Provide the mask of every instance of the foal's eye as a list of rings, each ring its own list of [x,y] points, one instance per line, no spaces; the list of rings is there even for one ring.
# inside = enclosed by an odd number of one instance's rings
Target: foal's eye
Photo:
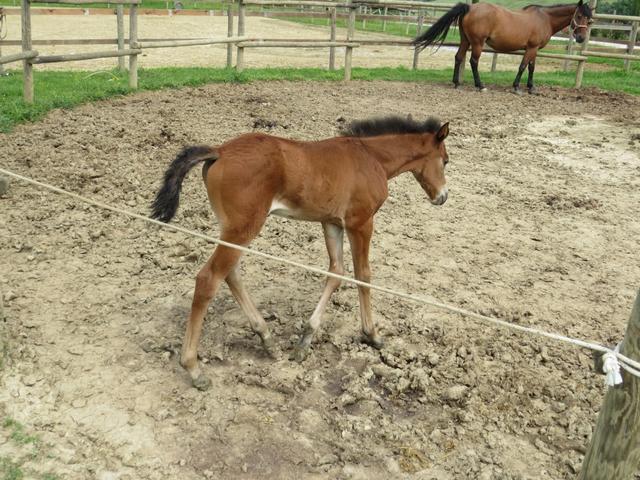
[[[444,158],[443,160],[443,164],[446,166],[449,162],[448,156],[447,158]]]

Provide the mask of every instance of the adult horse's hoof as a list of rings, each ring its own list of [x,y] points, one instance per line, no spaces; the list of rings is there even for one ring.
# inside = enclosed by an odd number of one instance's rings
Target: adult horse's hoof
[[[538,93],[536,88],[534,87],[532,87],[528,89],[528,93],[532,95],[537,95]]]
[[[290,360],[295,361],[298,363],[302,363],[308,356],[310,352],[310,347],[306,347],[298,345],[299,346],[296,346],[294,350],[290,356]]]
[[[373,347],[374,348],[378,350],[382,349],[384,345],[384,342],[381,336],[377,335],[376,334],[373,338],[367,335],[363,335],[362,340],[362,342]]]
[[[277,360],[281,357],[280,352],[272,336],[262,338],[263,346],[267,354],[274,360]]]
[[[487,88],[485,87],[477,87],[478,92],[486,92],[487,90]]]
[[[456,90],[460,88],[462,86],[459,84],[454,84],[454,89],[456,89]]]
[[[513,93],[515,93],[517,95],[521,95],[523,94],[521,89],[519,88],[513,88]]]
[[[196,378],[192,380],[192,386],[201,391],[205,391],[209,389],[211,386],[211,380],[203,374],[201,372]]]

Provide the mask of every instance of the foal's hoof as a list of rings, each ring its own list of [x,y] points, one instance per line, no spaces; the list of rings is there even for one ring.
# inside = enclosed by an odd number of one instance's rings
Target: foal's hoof
[[[297,345],[294,350],[290,356],[290,360],[295,361],[298,363],[302,363],[308,356],[310,352],[310,348]]]
[[[382,349],[384,345],[384,342],[381,336],[377,335],[373,337],[367,336],[368,335],[363,335],[362,340],[362,342],[373,347],[374,348],[378,350]]]
[[[262,339],[263,346],[268,356],[274,360],[278,360],[281,355],[279,350],[272,336],[267,337]]]
[[[211,380],[203,374],[201,372],[196,378],[192,380],[192,386],[201,391],[205,391],[209,389],[211,386]]]

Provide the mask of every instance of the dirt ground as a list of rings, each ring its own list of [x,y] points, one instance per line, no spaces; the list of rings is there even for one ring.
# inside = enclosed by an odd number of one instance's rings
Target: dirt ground
[[[33,39],[116,38],[116,17],[106,15],[68,16],[32,15]],[[201,17],[197,16],[161,16],[139,15],[139,38],[227,37],[227,18],[220,16]],[[213,45],[179,48],[149,49],[142,54],[138,64],[142,68],[169,66],[203,66],[224,67],[226,62],[226,46]],[[246,67],[324,67],[328,65],[328,49],[310,48],[253,48],[245,50]],[[329,39],[329,27],[304,25],[282,20],[251,16],[246,19],[246,35],[256,38],[306,38]],[[353,51],[353,67],[412,67],[413,49],[408,47],[388,46],[360,46]],[[110,58],[78,62],[53,63],[36,66],[36,70],[46,69],[65,70],[75,69],[88,70],[115,68],[118,59]],[[436,52],[427,50],[420,57],[420,68],[440,68],[453,67],[454,49],[443,48]],[[56,46],[35,46],[42,55],[55,55],[93,51],[112,50],[113,46]],[[20,15],[8,15],[7,19],[8,25],[8,40],[20,40]],[[521,56],[500,55],[497,68],[516,71],[521,60]],[[540,58],[537,63],[538,71],[557,70],[559,61]],[[373,34],[357,31],[355,39],[397,39],[385,34]],[[344,49],[338,48],[336,52],[336,64],[339,68],[344,65]],[[490,69],[492,56],[485,53],[481,58],[482,69]],[[5,47],[1,51],[6,55],[19,52],[21,47]],[[337,38],[346,39],[346,30],[338,29]],[[19,64],[12,64],[14,68],[19,68]],[[125,21],[128,30],[128,16]],[[599,67],[590,65],[590,69]]]
[[[603,397],[603,377],[593,372],[590,352],[475,323],[441,311],[373,292],[373,308],[387,345],[381,352],[360,343],[356,288],[344,285],[333,297],[310,357],[303,364],[267,358],[225,286],[210,307],[200,352],[213,388],[204,393],[192,388],[177,359],[196,273],[213,248],[205,242],[94,208],[14,181],[0,203],[0,283],[7,317],[2,325],[5,357],[0,379],[0,416],[13,420],[0,426],[0,458],[12,458],[30,478],[99,479],[384,479],[388,478],[514,480],[575,478]],[[377,216],[371,255],[374,282],[512,321],[610,345],[621,340],[638,286],[640,222],[640,99],[620,94],[540,88],[541,95],[519,97],[497,87],[485,94],[433,85],[377,82],[329,83],[270,82],[146,93],[50,113],[43,121],[18,127],[13,134],[0,135],[0,166],[145,215],[166,166],[184,144],[216,144],[272,120],[272,134],[308,140],[334,136],[343,120],[388,114],[435,115],[451,123],[448,203],[433,208],[410,174],[390,183],[390,197]],[[320,295],[321,277],[254,257],[243,257],[244,281],[283,351],[289,353]],[[272,217],[252,247],[312,265],[327,265],[320,226]],[[219,234],[197,171],[186,179],[177,224],[213,235]],[[14,421],[39,442],[16,441]]]

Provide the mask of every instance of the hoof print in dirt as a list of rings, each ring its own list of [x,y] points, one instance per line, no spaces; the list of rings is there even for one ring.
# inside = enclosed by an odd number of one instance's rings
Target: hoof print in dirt
[[[270,130],[279,126],[286,128],[286,126],[279,124],[276,120],[272,120],[259,117],[254,119],[253,124],[253,129],[263,129]]]
[[[208,390],[211,386],[211,380],[207,377],[202,374],[200,374],[197,378],[193,379],[192,383],[193,387],[197,389],[197,390],[204,391]]]
[[[281,353],[275,342],[271,336],[266,338],[262,338],[262,342],[264,350],[269,357],[274,360],[279,360],[281,357]]]
[[[364,335],[361,338],[361,342],[370,346],[377,350],[381,350],[384,346],[384,342],[382,338],[382,337],[379,336],[373,337],[374,338]]]
[[[310,351],[310,347],[303,348],[305,347],[296,346],[294,350],[289,357],[291,361],[296,361],[294,362],[300,363],[304,362],[309,355]]]

